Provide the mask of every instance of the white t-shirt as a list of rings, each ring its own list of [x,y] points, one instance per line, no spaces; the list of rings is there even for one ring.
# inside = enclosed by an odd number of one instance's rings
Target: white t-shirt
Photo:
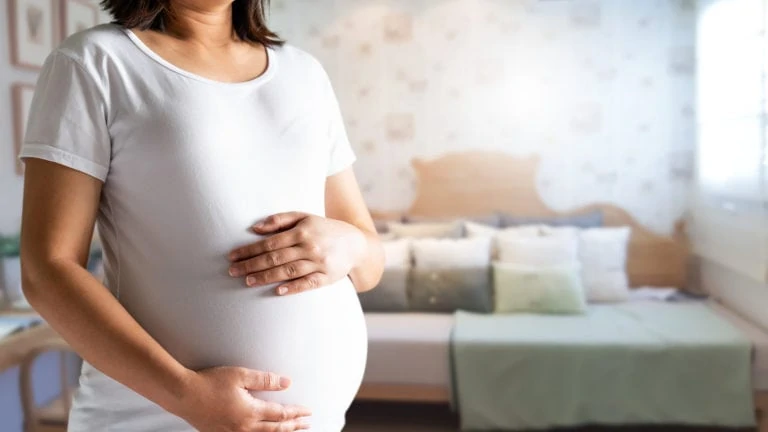
[[[345,414],[361,382],[366,360],[367,344],[364,317],[350,278],[295,296],[275,297],[274,285],[249,289],[242,278],[229,277],[226,254],[235,247],[260,239],[247,229],[257,221],[275,212],[302,211],[324,216],[325,178],[350,166],[356,158],[347,139],[336,98],[326,72],[312,56],[290,45],[268,48],[268,68],[261,76],[243,83],[222,83],[182,70],[155,54],[130,31],[111,23],[71,36],[47,58],[37,84],[20,158],[38,157],[77,169],[104,182],[97,221],[105,258],[105,284],[130,314],[181,363],[193,370],[226,364],[278,372],[294,379],[288,391],[255,394],[260,398],[308,406],[313,410],[312,431],[335,432],[343,428]],[[85,363],[72,410],[69,431],[192,431],[191,426]]]

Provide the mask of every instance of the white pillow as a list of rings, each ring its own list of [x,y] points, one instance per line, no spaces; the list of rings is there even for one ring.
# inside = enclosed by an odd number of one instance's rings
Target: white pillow
[[[378,233],[379,238],[382,242],[387,241],[396,240],[397,236],[393,233],[389,232],[384,232],[386,233]]]
[[[604,303],[623,302],[629,300],[630,292],[627,273],[622,270],[616,271],[594,272],[588,272],[582,269],[582,278],[584,287],[588,301],[594,303]]]
[[[491,260],[491,238],[483,237],[476,238],[444,239],[433,238],[429,239],[412,239],[411,243],[415,268],[441,269],[450,268],[466,268],[489,267]]]
[[[528,225],[515,227],[501,228],[490,226],[469,221],[465,221],[464,224],[465,231],[468,237],[486,237],[509,236],[536,237],[540,235],[544,225]]]
[[[582,265],[584,282],[588,300],[592,302],[613,302],[626,300],[629,295],[629,285],[626,270],[629,242],[632,230],[628,227],[607,227],[605,228],[593,228],[581,230],[579,234],[579,254]]]
[[[382,241],[382,245],[384,250],[385,263],[384,268],[396,268],[411,267],[411,247],[409,239],[398,239],[396,240],[390,240]]]
[[[534,237],[497,237],[498,255],[498,261],[525,266],[537,266],[541,267],[552,266],[565,266],[578,264],[579,260],[578,248],[579,244],[578,236],[571,236],[560,235],[556,236]]]
[[[389,232],[393,233],[398,238],[457,238],[461,237],[463,229],[462,221],[452,221],[454,222],[412,223],[389,222],[388,225]]]

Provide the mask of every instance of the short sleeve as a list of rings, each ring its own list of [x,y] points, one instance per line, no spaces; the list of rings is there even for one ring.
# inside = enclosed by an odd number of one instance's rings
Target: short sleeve
[[[324,100],[329,121],[328,130],[330,141],[330,152],[327,177],[338,173],[350,166],[355,162],[356,156],[349,141],[338,101],[329,78],[323,70]]]
[[[39,158],[60,164],[92,176],[104,182],[107,176],[111,157],[111,146],[107,124],[106,105],[102,92],[93,74],[89,74],[83,65],[68,55],[55,50],[46,60],[37,82],[29,111],[25,134],[18,157],[22,162],[27,158]]]

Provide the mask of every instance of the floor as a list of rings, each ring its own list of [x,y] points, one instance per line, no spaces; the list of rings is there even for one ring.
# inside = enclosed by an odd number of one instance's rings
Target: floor
[[[438,432],[459,431],[458,420],[455,416],[447,407],[431,405],[415,405],[372,403],[354,404],[348,414],[346,432]],[[720,429],[697,427],[629,427],[616,428],[596,427],[587,427],[578,429],[560,429],[556,432],[720,432],[753,432],[748,429]]]

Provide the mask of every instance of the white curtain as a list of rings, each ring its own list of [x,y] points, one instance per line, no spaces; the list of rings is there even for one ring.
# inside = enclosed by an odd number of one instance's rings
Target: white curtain
[[[691,235],[695,253],[757,279],[768,282],[768,145],[766,137],[768,128],[768,0],[704,0],[699,2],[699,14],[697,44],[698,77],[697,90],[698,141],[696,186],[691,207]]]

